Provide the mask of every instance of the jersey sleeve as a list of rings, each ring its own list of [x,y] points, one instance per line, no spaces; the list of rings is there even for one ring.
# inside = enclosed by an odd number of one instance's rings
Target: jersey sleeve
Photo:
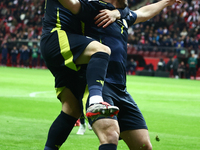
[[[118,9],[118,11],[119,11],[121,15],[121,19],[125,19],[129,14],[130,13],[130,9],[127,7],[123,9]]]
[[[133,11],[131,10],[130,9],[129,14],[126,18],[126,19],[128,26],[129,26],[133,25],[137,18],[137,14]]]
[[[81,20],[84,22],[87,22],[93,18],[94,18],[94,13],[98,12],[97,11],[97,8],[96,8],[91,4],[87,1],[83,0],[79,0],[81,4],[81,8],[79,12],[76,16]]]

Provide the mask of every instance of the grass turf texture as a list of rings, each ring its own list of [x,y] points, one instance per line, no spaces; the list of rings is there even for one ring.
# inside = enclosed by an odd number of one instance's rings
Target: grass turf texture
[[[52,122],[60,112],[61,108],[61,104],[56,98],[54,88],[54,79],[48,70],[0,67],[0,150],[42,150],[46,139],[48,130]],[[129,92],[133,97],[142,111],[147,123],[152,144],[154,150],[200,150],[199,140],[200,142],[200,81],[181,79],[178,80],[169,78],[143,77],[137,76],[127,76],[127,88]],[[74,128],[67,140],[60,149],[63,150],[91,150],[98,149],[99,142],[93,131],[87,130],[84,136],[76,135],[78,127],[74,127]],[[123,141],[119,141],[118,150],[127,150],[128,148]],[[155,140],[157,134],[160,140],[159,142]]]

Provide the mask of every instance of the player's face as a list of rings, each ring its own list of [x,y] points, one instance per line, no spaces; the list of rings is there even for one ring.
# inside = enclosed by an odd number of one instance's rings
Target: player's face
[[[118,2],[122,8],[126,8],[124,7],[128,6],[128,1],[126,0],[118,0]]]

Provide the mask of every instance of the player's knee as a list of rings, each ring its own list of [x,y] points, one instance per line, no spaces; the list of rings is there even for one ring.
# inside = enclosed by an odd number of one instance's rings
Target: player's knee
[[[150,141],[146,141],[145,143],[144,141],[142,145],[141,143],[140,149],[145,150],[152,150],[152,145]]]
[[[103,145],[104,144],[111,143],[116,145],[118,144],[119,134],[120,134],[118,126],[117,127],[114,123],[113,125],[114,122],[110,124],[105,124],[103,132],[103,135],[100,141]]]
[[[101,46],[96,47],[95,53],[99,52],[103,52],[108,54],[109,56],[111,53],[111,49],[107,46],[103,45],[99,45]]]
[[[80,111],[79,107],[75,108],[71,108],[63,106],[62,107],[62,111],[67,114],[76,118],[79,118],[81,115],[81,109]]]
[[[101,140],[100,138],[100,143],[103,144],[108,144],[108,143],[117,145],[118,143],[119,136],[119,132],[115,130],[109,130],[109,129],[105,131],[104,134],[103,138]]]
[[[104,119],[100,119],[94,122],[92,126],[94,131],[98,137],[100,142],[100,144],[113,144],[117,145],[118,143],[119,136],[120,132],[119,128],[118,123],[117,121],[113,119],[108,119],[110,118],[106,119],[106,118]]]
[[[108,46],[104,46],[103,51],[104,52],[110,55],[111,55],[111,50]]]

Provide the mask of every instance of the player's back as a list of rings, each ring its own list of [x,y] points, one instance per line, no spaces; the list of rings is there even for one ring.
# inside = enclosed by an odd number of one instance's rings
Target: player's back
[[[55,30],[59,30],[61,29],[71,33],[77,34],[81,34],[81,24],[79,19],[68,10],[61,5],[58,0],[46,0],[45,5],[45,12],[43,20],[43,34],[45,33],[49,33]]]

